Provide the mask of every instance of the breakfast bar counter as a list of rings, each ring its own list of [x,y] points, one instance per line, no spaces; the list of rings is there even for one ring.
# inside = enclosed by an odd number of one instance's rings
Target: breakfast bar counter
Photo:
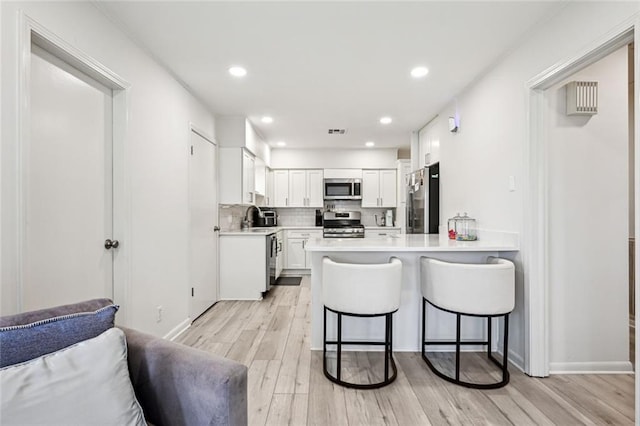
[[[446,234],[403,234],[380,238],[365,239],[361,238],[341,239],[311,239],[305,248],[311,255],[311,302],[312,320],[311,350],[322,350],[323,334],[322,271],[322,259],[326,256],[337,262],[354,263],[387,263],[392,256],[400,259],[403,265],[401,303],[399,310],[394,314],[393,321],[394,351],[420,351],[421,329],[420,325],[422,300],[420,285],[420,258],[424,256],[450,262],[471,263],[484,263],[489,256],[513,259],[519,250],[518,235],[514,233],[500,232],[481,232],[477,241],[460,241],[450,240]],[[383,340],[384,336],[383,318],[343,318],[343,340]],[[429,339],[449,339],[455,335],[455,316],[444,312],[436,312],[429,310],[427,318],[427,335]],[[478,338],[484,335],[484,321],[463,322],[462,335],[466,338]],[[335,330],[335,315],[327,315],[327,325],[329,330]]]

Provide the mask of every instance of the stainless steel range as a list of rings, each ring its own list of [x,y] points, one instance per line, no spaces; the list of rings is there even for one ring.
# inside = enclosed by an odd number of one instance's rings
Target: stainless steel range
[[[361,223],[361,212],[324,212],[323,217],[323,238],[364,238],[365,234],[364,226]]]

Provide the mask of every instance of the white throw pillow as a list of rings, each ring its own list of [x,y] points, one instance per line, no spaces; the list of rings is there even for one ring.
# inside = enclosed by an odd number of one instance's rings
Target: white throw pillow
[[[136,399],[129,375],[127,363],[127,347],[124,333],[119,328],[111,328],[98,336],[53,353],[22,363],[0,369],[0,425],[146,425],[141,407]]]

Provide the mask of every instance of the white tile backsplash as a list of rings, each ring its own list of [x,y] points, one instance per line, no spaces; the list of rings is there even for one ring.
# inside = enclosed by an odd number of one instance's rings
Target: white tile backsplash
[[[316,209],[304,208],[282,208],[276,209],[278,216],[278,224],[281,226],[315,226],[315,213]]]
[[[361,208],[360,201],[337,200],[325,203],[325,208],[329,210],[340,211],[361,211],[361,223],[366,226],[378,226],[387,209],[375,208]],[[314,226],[316,209],[310,208],[276,208],[278,216],[278,225],[283,226]],[[244,218],[247,207],[236,205],[221,205],[219,209],[219,222],[222,231],[231,231],[240,229],[242,219]],[[392,209],[394,212],[394,220],[396,209]]]
[[[219,225],[222,231],[228,231],[239,230],[241,227],[241,222],[245,215],[247,207],[238,205],[231,205],[219,204]]]

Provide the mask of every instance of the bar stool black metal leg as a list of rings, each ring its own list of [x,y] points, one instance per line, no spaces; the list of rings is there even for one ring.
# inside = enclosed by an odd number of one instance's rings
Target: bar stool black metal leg
[[[425,325],[426,317],[426,299],[423,298],[422,301],[423,308],[422,311],[422,338],[421,349],[423,357],[425,356],[425,351],[426,331],[426,323]]]
[[[387,382],[389,375],[389,342],[390,338],[389,319],[389,313],[385,317],[385,330],[384,353],[384,378]]]
[[[327,368],[326,365],[326,359],[327,337],[327,308],[323,306],[323,369],[325,372]]]
[[[336,376],[338,381],[342,380],[341,379],[341,363],[342,341],[342,314],[338,312],[337,317],[338,328],[337,335],[337,369]]]
[[[487,356],[491,358],[491,354],[492,334],[492,317],[487,317],[487,323],[488,321],[487,328]]]
[[[504,330],[503,353],[503,381],[507,381],[509,377],[508,376],[508,345],[509,323],[509,314],[504,315]]]
[[[461,325],[461,315],[456,313],[456,344],[455,367],[455,380],[459,382],[460,368],[460,359]]]
[[[392,357],[393,349],[393,318],[392,314],[389,314],[389,349],[390,357]]]

